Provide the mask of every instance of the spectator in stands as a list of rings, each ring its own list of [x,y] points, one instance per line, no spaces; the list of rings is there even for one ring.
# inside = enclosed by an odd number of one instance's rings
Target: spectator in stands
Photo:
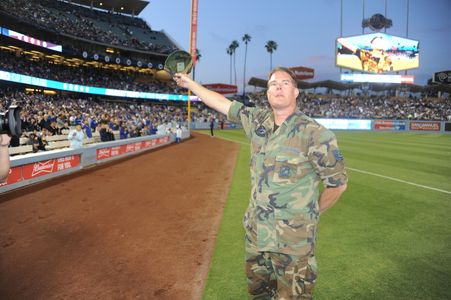
[[[119,131],[120,131],[119,136],[120,134],[120,139],[125,139],[129,138],[129,133],[128,128],[126,124],[121,124]]]
[[[48,130],[51,135],[58,135],[60,134],[60,130],[57,126],[57,123],[55,122],[51,122],[50,127],[49,126]]]
[[[10,167],[10,161],[9,150],[8,149],[11,137],[9,135],[5,134],[0,134],[0,183],[2,183],[6,180],[9,173]]]
[[[40,143],[37,134],[34,132],[33,132],[29,134],[28,138],[27,145],[31,145],[32,147],[32,152],[34,153],[38,152],[40,148]]]
[[[113,141],[115,140],[114,135],[112,130],[108,125],[108,123],[104,122],[102,122],[100,131],[99,132],[100,136],[100,140],[103,142]]]
[[[293,73],[289,68],[278,68],[272,70],[268,77],[267,97],[271,108],[245,107],[242,103],[229,100],[222,95],[207,89],[193,80],[185,74],[176,74],[174,78],[179,86],[190,89],[193,93],[200,97],[205,104],[227,116],[229,120],[241,124],[251,143],[251,156],[252,191],[248,208],[244,218],[245,231],[246,273],[248,280],[248,292],[252,299],[305,299],[312,299],[312,292],[316,279],[316,263],[315,250],[316,230],[321,213],[333,206],[346,188],[347,178],[343,158],[338,147],[335,135],[315,121],[299,111],[296,100],[300,93]],[[324,188],[320,193],[319,185],[322,180]]]
[[[84,135],[81,124],[76,124],[74,129],[70,131],[68,135],[68,139],[70,142],[70,147],[74,149],[77,149],[82,148],[83,144]]]
[[[89,142],[93,141],[92,140],[93,135],[92,134],[92,130],[89,124],[89,121],[88,120],[84,122],[83,125],[82,129],[83,129]]]

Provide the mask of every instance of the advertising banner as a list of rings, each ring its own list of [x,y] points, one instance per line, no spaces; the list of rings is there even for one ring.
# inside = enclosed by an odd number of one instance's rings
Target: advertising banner
[[[0,183],[0,187],[3,186],[10,184],[12,184],[23,180],[22,175],[22,166],[17,166],[19,167],[13,167],[9,170],[9,174],[6,181],[2,183]]]
[[[197,41],[197,37],[198,17],[198,0],[192,0],[191,13],[191,26],[190,47],[190,54],[192,55],[193,59],[193,65],[197,64],[196,63],[196,57]]]
[[[61,45],[57,45],[49,42],[40,40],[9,29],[5,28],[0,28],[1,30],[1,34],[14,39],[18,40],[37,46],[41,47],[46,48],[53,51],[62,52],[62,47]]]
[[[236,85],[232,85],[220,83],[213,83],[209,84],[205,84],[204,87],[221,94],[236,94],[237,92],[237,87]]]
[[[348,130],[371,130],[371,120],[357,119],[322,119],[319,118],[314,120],[316,121],[325,127],[329,129]]]
[[[303,80],[310,79],[314,78],[314,69],[301,66],[297,66],[299,67],[291,67],[290,69],[295,75],[297,80]]]
[[[169,143],[170,139],[167,135],[166,137],[158,138],[152,140],[133,143],[119,146],[103,148],[96,150],[96,160],[101,160],[121,155],[138,151],[144,149],[152,148],[159,145],[163,145]]]
[[[440,122],[426,121],[422,122],[418,121],[411,121],[410,124],[410,130],[429,131],[440,131],[441,126]]]
[[[76,167],[80,164],[80,155],[69,156],[60,158],[37,162],[29,164],[22,166],[22,175],[23,179],[30,179],[41,176],[65,170]]]
[[[375,120],[374,123],[374,129],[377,130],[382,130],[401,131],[406,130],[406,121],[392,120]]]
[[[451,123],[447,122],[446,124],[445,122],[445,126],[444,130],[448,132],[451,131]]]

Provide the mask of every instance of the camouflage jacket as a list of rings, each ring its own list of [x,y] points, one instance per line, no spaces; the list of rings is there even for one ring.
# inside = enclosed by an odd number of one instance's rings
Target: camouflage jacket
[[[251,155],[250,168],[252,188],[249,205],[244,218],[244,223],[247,239],[261,251],[268,251],[299,255],[313,255],[317,225],[319,218],[319,182],[322,181],[326,187],[337,187],[347,182],[347,176],[344,167],[343,157],[339,151],[335,135],[324,127],[298,110],[284,121],[278,129],[274,131],[274,118],[271,110],[245,107],[241,103],[234,101],[228,113],[228,119],[233,122],[241,123],[245,132],[251,143]]]

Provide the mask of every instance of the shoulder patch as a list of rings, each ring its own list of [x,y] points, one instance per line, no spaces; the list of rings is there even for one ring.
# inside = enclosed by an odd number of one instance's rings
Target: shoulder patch
[[[343,160],[343,156],[340,151],[341,150],[336,149],[334,151],[333,149],[333,154],[336,160],[337,161],[341,161]]]

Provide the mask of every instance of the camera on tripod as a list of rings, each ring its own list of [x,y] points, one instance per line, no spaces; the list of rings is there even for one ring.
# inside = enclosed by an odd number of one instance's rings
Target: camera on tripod
[[[20,136],[21,134],[21,122],[20,115],[21,107],[20,107],[16,105],[12,105],[5,111],[7,112],[0,112],[0,134],[7,134],[13,136]]]

